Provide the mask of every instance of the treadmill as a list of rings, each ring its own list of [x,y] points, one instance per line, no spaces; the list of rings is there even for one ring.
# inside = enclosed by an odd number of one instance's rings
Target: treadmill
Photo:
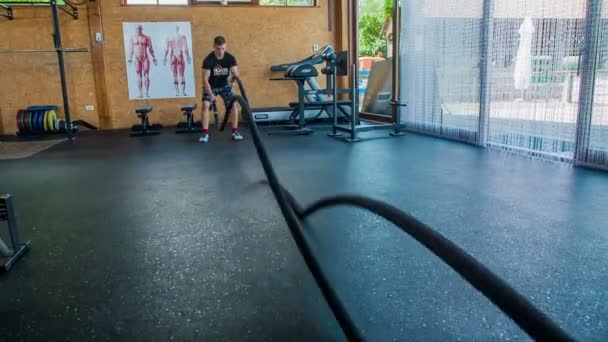
[[[256,108],[252,109],[252,113],[256,122],[282,122],[289,121],[294,110],[294,108],[288,107],[265,107],[261,108]],[[316,52],[296,62],[285,63],[271,66],[271,72],[283,72],[293,65],[304,64],[314,65],[321,64],[325,62],[322,57],[325,54],[334,52],[332,45],[325,45]],[[313,110],[305,110],[305,119],[313,119],[318,117],[325,112],[321,110],[315,109]],[[316,79],[312,77],[308,77],[305,85],[306,89],[321,89]],[[325,95],[309,95],[306,97],[308,102],[323,101],[327,101],[330,99]]]

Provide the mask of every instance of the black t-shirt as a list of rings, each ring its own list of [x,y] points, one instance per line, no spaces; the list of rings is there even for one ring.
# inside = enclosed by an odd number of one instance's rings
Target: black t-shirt
[[[215,55],[213,51],[204,59],[203,63],[202,68],[210,71],[209,83],[212,89],[216,89],[224,87],[228,85],[228,78],[230,74],[230,68],[237,65],[235,57],[227,52],[225,52],[224,56],[220,61]]]

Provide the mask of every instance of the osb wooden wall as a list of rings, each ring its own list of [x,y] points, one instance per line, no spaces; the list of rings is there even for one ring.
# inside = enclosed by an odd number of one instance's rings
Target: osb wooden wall
[[[102,14],[105,37],[104,53],[106,65],[112,127],[127,127],[135,123],[134,107],[146,103],[152,104],[155,109],[151,116],[153,121],[169,125],[174,124],[184,118],[179,111],[180,104],[191,102],[195,99],[147,100],[130,101],[128,97],[122,23],[132,21],[190,21],[192,26],[194,66],[197,86],[196,102],[200,105],[202,76],[200,68],[203,58],[212,50],[213,36],[222,35],[227,38],[227,50],[237,57],[242,78],[247,89],[252,106],[285,106],[288,102],[297,100],[296,86],[290,82],[270,82],[270,65],[299,59],[304,55],[311,53],[313,44],[333,43],[333,33],[328,31],[327,8],[327,0],[322,0],[321,8],[287,8],[195,6],[185,8],[177,7],[155,8],[125,7],[117,0],[102,2]]]
[[[0,134],[14,134],[16,130],[16,115],[17,111],[30,105],[45,104],[55,104],[63,107],[56,52],[49,53],[0,54]],[[24,7],[14,6],[15,20],[9,21],[0,17],[0,49],[53,49],[51,9],[47,7]],[[85,105],[92,105],[97,108],[94,80],[90,53],[74,53],[66,56],[68,87],[71,96],[70,107],[73,117],[86,120],[97,125],[99,114],[95,111],[85,112]],[[63,43],[65,47],[90,47],[86,8],[81,8],[81,20],[74,20],[65,13],[60,12]]]
[[[252,106],[282,106],[297,99],[297,89],[291,82],[270,82],[270,65],[296,60],[312,52],[313,44],[335,44],[334,33],[328,30],[327,0],[321,0],[320,7],[308,8],[197,6],[183,7],[138,7],[122,6],[120,0],[105,0],[100,2],[104,37],[103,48],[103,68],[94,67],[91,53],[70,54],[66,58],[72,116],[92,123],[106,129],[129,127],[137,121],[134,111],[136,106],[149,103],[155,106],[151,121],[170,126],[183,119],[178,106],[195,100],[200,106],[201,86],[200,65],[204,56],[212,50],[212,37],[222,34],[228,39],[228,51],[236,55]],[[124,21],[190,21],[192,26],[193,52],[197,89],[196,99],[143,100],[131,101],[128,96],[122,26]],[[0,133],[12,134],[16,131],[15,115],[17,110],[31,104],[61,104],[61,90],[55,53],[42,54],[0,55],[0,72],[2,84],[0,88]],[[0,20],[0,49],[53,48],[50,8],[15,7],[15,21]],[[86,6],[80,6],[80,20],[75,20],[60,11],[64,47],[97,47],[89,35],[89,18]],[[105,70],[105,77],[96,77],[107,87],[106,103],[99,103],[105,112],[99,113],[97,99],[94,70]],[[88,104],[95,106],[95,111],[88,112],[83,109]]]

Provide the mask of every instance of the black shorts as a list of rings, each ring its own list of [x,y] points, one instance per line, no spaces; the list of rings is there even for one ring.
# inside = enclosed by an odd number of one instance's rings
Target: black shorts
[[[212,91],[215,96],[219,96],[223,99],[225,106],[227,110],[232,107],[232,99],[234,95],[232,88],[230,85],[228,85],[222,88],[212,89]],[[211,96],[205,91],[203,92],[202,101],[204,102],[206,101],[211,103]]]

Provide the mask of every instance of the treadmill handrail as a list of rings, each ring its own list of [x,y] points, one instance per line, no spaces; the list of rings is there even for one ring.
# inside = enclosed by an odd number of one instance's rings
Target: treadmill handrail
[[[299,61],[295,62],[285,63],[271,66],[271,71],[275,72],[280,71],[284,71],[288,68],[293,65],[302,64],[308,64],[313,65],[320,64],[324,62],[323,55],[330,53],[334,51],[333,47],[330,45],[326,45],[313,54]]]

